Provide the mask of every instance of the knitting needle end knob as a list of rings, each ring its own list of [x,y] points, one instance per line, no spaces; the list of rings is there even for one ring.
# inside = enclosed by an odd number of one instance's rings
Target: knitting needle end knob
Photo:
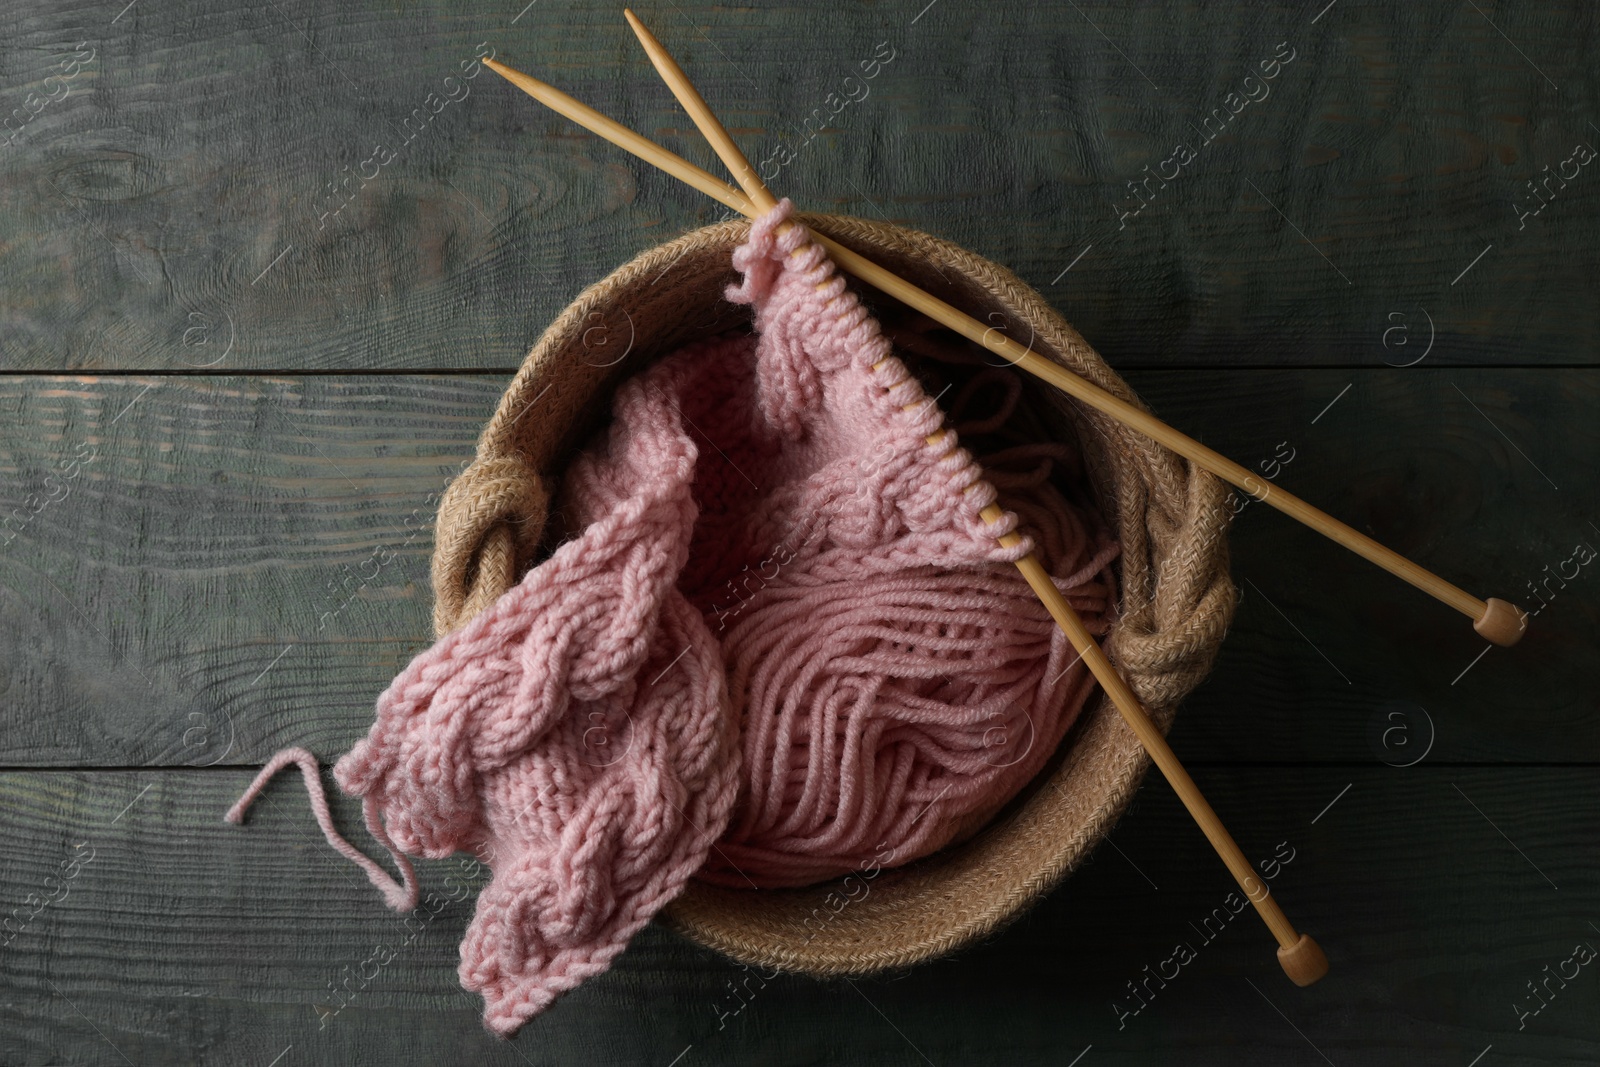
[[[1291,946],[1280,946],[1277,950],[1278,959],[1285,973],[1297,986],[1304,987],[1316,983],[1328,973],[1329,965],[1327,958],[1317,942],[1308,935],[1301,933],[1297,942]]]
[[[1528,615],[1512,603],[1496,598],[1488,598],[1484,612],[1472,625],[1478,634],[1493,644],[1505,647],[1513,646],[1520,640],[1527,628]]]

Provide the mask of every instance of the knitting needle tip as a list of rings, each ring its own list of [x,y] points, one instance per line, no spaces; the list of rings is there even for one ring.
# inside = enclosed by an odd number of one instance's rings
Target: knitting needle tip
[[[554,106],[551,102],[553,98],[561,96],[554,88],[543,82],[491,58],[486,57],[482,60],[485,65],[529,95],[549,106]]]
[[[661,43],[630,8],[624,8],[624,17],[649,56],[659,71],[664,62],[672,68],[677,68],[676,63]],[[681,74],[681,67],[676,70],[686,83],[688,76]]]

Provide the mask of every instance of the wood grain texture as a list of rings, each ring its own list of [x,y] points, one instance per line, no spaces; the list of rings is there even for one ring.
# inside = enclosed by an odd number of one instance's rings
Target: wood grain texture
[[[584,985],[503,1046],[480,1028],[481,1002],[458,988],[456,947],[482,876],[465,856],[424,864],[424,903],[409,921],[386,910],[374,889],[319,838],[296,776],[275,783],[241,829],[220,816],[250,778],[246,770],[0,774],[5,909],[33,894],[52,898],[0,952],[8,992],[0,1006],[7,1063],[139,1063],[266,1063],[292,1044],[287,1062],[667,1063],[692,1044],[684,1063],[1063,1063],[1092,1043],[1095,1062],[1280,1063],[1393,1064],[1402,1053],[1462,1064],[1493,1042],[1497,1063],[1550,1065],[1594,1062],[1593,1006],[1600,977],[1588,967],[1520,1030],[1513,1000],[1532,1004],[1524,983],[1597,935],[1571,903],[1600,891],[1594,864],[1570,844],[1600,832],[1600,797],[1592,771],[1360,767],[1306,770],[1211,768],[1200,780],[1280,898],[1327,947],[1334,969],[1322,984],[1298,991],[1277,970],[1270,936],[1247,916],[1220,920],[1232,883],[1163,784],[1149,781],[1113,842],[1029,916],[971,951],[900,975],[851,983],[782,977],[766,983],[660,929],[647,930],[607,974]],[[1143,1010],[1126,989],[1170,958],[1181,941],[1196,953],[1163,988],[1152,982]],[[336,815],[349,827],[360,820],[355,804],[340,801]],[[63,859],[90,856],[68,878]]]
[[[0,595],[4,595],[0,766],[254,765],[288,743],[333,755],[367,730],[377,693],[429,639],[431,525],[437,495],[466,458],[506,383],[499,376],[11,378],[0,379],[0,406],[31,432],[12,435],[0,471]],[[1374,746],[1368,731],[1400,704],[1410,706],[1409,752],[1436,736],[1431,758],[1454,760],[1600,759],[1600,719],[1586,657],[1600,639],[1592,565],[1553,592],[1522,646],[1491,652],[1456,681],[1485,645],[1449,610],[1257,503],[1239,514],[1232,537],[1235,580],[1245,595],[1217,668],[1180,716],[1173,741],[1185,759],[1336,760],[1407,756]],[[1600,399],[1596,371],[1377,371],[1137,371],[1132,383],[1159,413],[1442,574],[1537,608],[1527,582],[1548,579],[1580,542],[1600,547],[1592,520],[1600,426],[1584,416]]]
[[[87,764],[190,763],[246,759],[285,742],[275,708],[296,707],[330,724],[372,703],[388,676],[429,642],[431,527],[439,493],[466,460],[505,383],[502,379],[184,378],[136,380],[10,379],[4,401],[34,433],[11,444],[0,583],[6,591],[7,705],[29,724],[8,740],[6,761],[29,764],[52,750]]]
[[[1273,890],[1333,960],[1328,980],[1298,991],[1279,975],[1268,936],[1248,920],[1207,936],[1231,883],[1164,783],[1148,780],[1107,846],[1019,923],[956,959],[857,984],[757,978],[657,928],[508,1045],[488,1037],[454,970],[480,871],[464,860],[426,864],[424,910],[403,920],[320,839],[297,780],[275,782],[242,830],[220,820],[262,759],[291,743],[333,758],[369,728],[375,696],[429,639],[431,515],[529,345],[581,289],[639,252],[724,213],[472,67],[490,49],[704,166],[719,168],[609,5],[570,4],[74,2],[12,10],[0,48],[0,977],[0,1064],[575,1063],[995,1064],[1592,1064],[1600,1053],[1600,973],[1548,981],[1579,940],[1600,946],[1596,573],[1574,546],[1598,546],[1600,167],[1566,162],[1600,141],[1595,11],[1585,4],[963,4],[954,0],[734,7],[674,1],[639,5],[775,190],[807,208],[887,219],[949,238],[1007,266],[1044,293],[1167,421],[1473,592],[1540,608],[1522,645],[1488,651],[1458,616],[1266,508],[1247,506],[1230,536],[1242,603],[1212,675],[1183,707],[1170,740],[1252,859],[1294,850]],[[1199,950],[1164,987],[1155,979],[1182,941]]]
[[[1595,344],[1600,171],[1582,166],[1537,216],[1518,217],[1535,195],[1526,188],[1591,138],[1595,19],[1581,4],[1482,13],[1471,6],[1342,4],[1316,22],[1305,6],[1081,5],[1064,1],[1020,6],[844,4],[830,8],[824,34],[807,8],[644,5],[642,12],[674,48],[776,190],[812,208],[886,218],[945,236],[1009,266],[1045,293],[1113,363],[1363,365],[1399,361],[1391,314],[1432,320],[1436,363],[1592,363]],[[0,346],[6,368],[179,368],[226,356],[231,369],[513,367],[536,333],[584,286],[637,252],[722,214],[699,195],[652,173],[465,63],[489,48],[701,163],[714,162],[610,7],[537,4],[515,13],[440,4],[330,6],[278,0],[264,5],[136,5],[113,23],[98,5],[45,6],[19,14],[8,39],[2,112],[19,113],[0,154],[0,268],[8,279]],[[90,53],[64,82],[61,64]]]

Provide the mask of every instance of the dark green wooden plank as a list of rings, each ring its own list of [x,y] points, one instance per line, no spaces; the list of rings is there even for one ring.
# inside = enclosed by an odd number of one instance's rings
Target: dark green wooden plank
[[[811,208],[886,218],[943,235],[1009,266],[1044,291],[1107,357],[1129,364],[1377,364],[1413,360],[1431,337],[1434,363],[1592,363],[1595,346],[1599,180],[1584,166],[1537,217],[1519,219],[1529,181],[1559,168],[1590,129],[1595,20],[1581,4],[1490,11],[1438,5],[1244,6],[1075,4],[831,4],[823,34],[811,6],[646,5],[643,9],[759,163],[792,151],[773,185]],[[713,160],[658,82],[612,7],[541,4],[498,12],[441,3],[320,5],[293,0],[262,5],[137,4],[113,20],[101,5],[47,5],[16,14],[0,52],[0,114],[14,116],[0,160],[0,269],[11,282],[0,309],[0,358],[8,369],[179,368],[225,358],[233,369],[508,367],[581,288],[641,250],[721,214],[708,201],[571,127],[486,73],[464,81],[461,64],[488,47],[706,164]]]
[[[3,514],[11,519],[0,561],[5,596],[6,704],[19,727],[7,739],[7,761],[208,763],[245,758],[288,742],[284,727],[306,716],[325,723],[306,738],[320,746],[351,732],[389,676],[430,641],[432,522],[438,495],[471,452],[506,382],[489,378],[185,378],[134,380],[8,379],[1,402],[28,430],[10,440]]]
[[[967,953],[892,977],[849,984],[784,977],[751,989],[740,1012],[729,987],[743,972],[659,929],[646,931],[608,974],[587,984],[525,1029],[513,1047],[498,1045],[478,1025],[481,1003],[459,991],[454,965],[475,879],[459,859],[424,865],[436,917],[407,926],[317,833],[297,779],[276,783],[242,830],[219,818],[249,776],[244,770],[0,774],[0,882],[8,911],[35,893],[55,897],[0,950],[0,1057],[8,1063],[114,1063],[266,1063],[292,1045],[283,1062],[668,1063],[689,1047],[681,1063],[1066,1063],[1092,1043],[1087,1063],[1309,1063],[1392,1064],[1406,1057],[1463,1065],[1492,1043],[1495,1064],[1580,1064],[1600,1053],[1593,1009],[1600,977],[1588,966],[1520,1029],[1512,1003],[1580,941],[1600,944],[1587,912],[1600,884],[1583,842],[1595,839],[1600,798],[1592,770],[1420,768],[1205,769],[1199,779],[1252,858],[1287,857],[1270,884],[1293,919],[1323,942],[1334,968],[1320,986],[1296,991],[1277,970],[1269,935],[1248,913],[1196,930],[1227,898],[1230,881],[1163,783],[1149,781],[1114,840],[1023,921]],[[1126,984],[1160,968],[1182,941],[1196,954],[1135,1016]],[[339,803],[341,821],[356,824],[355,806]]]
[[[287,743],[338,753],[369,726],[374,699],[410,657],[429,643],[431,525],[435,496],[468,455],[505,382],[493,377],[0,379],[0,406],[13,418],[0,463],[0,536],[2,682],[0,766],[254,764]],[[1600,759],[1600,715],[1588,669],[1600,640],[1590,566],[1552,597],[1521,646],[1486,654],[1466,619],[1272,511],[1254,503],[1236,520],[1234,574],[1245,596],[1215,672],[1181,713],[1173,741],[1188,759],[1407,761],[1426,749],[1433,761]],[[1480,595],[1511,595],[1537,607],[1525,584],[1561,567],[1578,541],[1600,546],[1593,510],[1599,379],[1593,371],[1414,370],[1226,373],[1141,370],[1132,380],[1161,413],[1248,464],[1293,453],[1276,480]]]

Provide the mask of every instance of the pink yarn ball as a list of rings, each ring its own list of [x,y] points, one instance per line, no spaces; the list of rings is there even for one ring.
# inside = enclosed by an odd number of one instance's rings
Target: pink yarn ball
[[[721,643],[732,707],[740,719],[743,771],[731,822],[696,878],[737,888],[809,885],[854,870],[902,864],[935,851],[985,821],[1034,777],[1056,748],[1095,685],[1092,676],[1013,566],[947,566],[922,530],[905,529],[899,487],[928,473],[914,450],[869,429],[826,422],[835,412],[819,411],[795,440],[771,431],[773,412],[752,418],[767,382],[753,365],[748,338],[699,345],[670,359],[693,366],[680,402],[701,446],[693,487],[700,509],[681,585]],[[1043,563],[1090,626],[1103,633],[1114,600],[1110,566],[1118,547],[1057,493],[1044,476],[1064,446],[1016,450],[1035,468],[1005,503],[1022,513]],[[1012,391],[991,423],[1001,422],[1018,397]],[[990,481],[1007,477],[990,459]]]

